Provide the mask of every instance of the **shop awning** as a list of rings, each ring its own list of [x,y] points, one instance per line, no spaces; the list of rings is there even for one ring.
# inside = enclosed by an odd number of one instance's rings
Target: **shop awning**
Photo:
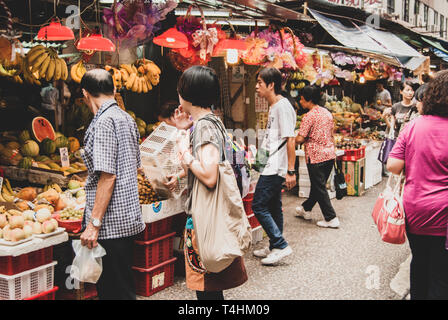
[[[394,60],[398,61],[398,66],[406,68],[411,70],[415,70],[428,59],[398,37],[391,33],[378,30],[366,25],[362,26],[347,27],[337,20],[331,19],[324,16],[315,11],[310,9],[309,11],[324,29],[334,38],[344,46],[353,50],[357,51],[361,54],[370,53],[376,54],[378,59],[389,63]],[[384,59],[380,59],[383,55]]]
[[[448,54],[448,50],[445,49],[440,43],[436,41],[432,41],[426,38],[427,37],[422,37],[422,41],[423,40],[428,44],[432,46],[434,48],[443,53]]]

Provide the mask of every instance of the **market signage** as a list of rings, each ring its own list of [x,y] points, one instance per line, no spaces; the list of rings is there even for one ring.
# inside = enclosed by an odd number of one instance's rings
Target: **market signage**
[[[335,4],[349,6],[349,7],[364,8],[378,4],[378,5],[382,6],[382,4],[383,0],[328,0],[326,1]]]

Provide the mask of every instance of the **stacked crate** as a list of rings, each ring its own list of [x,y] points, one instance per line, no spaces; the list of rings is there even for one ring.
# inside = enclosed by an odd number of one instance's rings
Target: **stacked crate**
[[[342,160],[342,172],[344,173],[347,186],[347,195],[352,196],[360,196],[365,193],[365,189],[366,173],[365,169],[366,161],[366,148],[367,147],[363,146],[358,149],[348,150],[344,150],[345,152],[344,156],[338,157],[338,160]]]
[[[58,263],[53,260],[53,247],[51,246],[17,256],[0,256],[0,300],[54,300],[54,294],[58,289],[54,284],[54,266]]]
[[[174,284],[174,270],[176,259],[173,255],[173,243],[176,232],[172,232],[173,215],[164,219],[151,223],[147,223],[144,231],[138,235],[135,241],[134,252],[134,266],[133,266],[136,291],[137,295],[148,297]]]
[[[304,155],[299,157],[299,166],[298,173],[299,177],[298,181],[299,191],[298,196],[301,198],[308,198],[311,190],[311,183],[307,166]],[[327,189],[330,199],[336,198],[336,194],[334,186],[334,168],[331,173],[327,182]]]

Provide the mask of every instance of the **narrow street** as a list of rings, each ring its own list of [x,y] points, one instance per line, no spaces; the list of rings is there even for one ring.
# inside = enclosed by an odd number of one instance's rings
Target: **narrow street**
[[[283,199],[285,222],[285,236],[293,250],[293,254],[276,266],[262,266],[257,258],[253,257],[251,252],[246,255],[245,261],[249,276],[249,281],[241,287],[223,292],[227,300],[391,300],[403,299],[390,288],[390,283],[397,273],[401,264],[407,259],[410,253],[408,244],[402,245],[393,245],[382,242],[371,217],[371,211],[378,194],[384,188],[385,180],[383,182],[367,191],[363,197],[347,197],[340,201],[334,199],[332,201],[341,222],[340,229],[321,229],[314,224],[322,217],[318,205],[312,212],[313,221],[306,221],[293,215],[295,207],[304,200],[291,193],[285,193]],[[140,297],[140,299],[159,300],[196,300],[196,293],[186,288],[184,278],[176,276],[174,285],[148,298]],[[265,236],[263,240],[254,246],[258,249],[269,243]]]

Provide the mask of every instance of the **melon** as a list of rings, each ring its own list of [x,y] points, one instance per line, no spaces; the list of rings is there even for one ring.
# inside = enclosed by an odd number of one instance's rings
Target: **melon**
[[[23,130],[19,135],[19,141],[23,144],[28,140],[32,139],[31,138],[30,134],[28,130]]]
[[[57,137],[55,141],[56,147],[57,149],[62,148],[64,148],[68,146],[68,140],[65,136],[61,135],[62,136]]]
[[[134,112],[129,110],[126,110],[127,113],[135,120],[136,120],[136,116]]]
[[[41,143],[41,150],[43,154],[48,155],[55,153],[56,149],[56,142],[48,138],[45,138]]]
[[[79,150],[80,149],[80,145],[79,140],[73,137],[69,137],[68,139],[69,147],[69,151],[71,152],[75,152]]]
[[[30,169],[32,167],[33,163],[33,159],[30,157],[23,157],[25,158],[21,159],[18,165],[21,168],[26,169]]]
[[[57,139],[56,138],[56,135],[52,125],[46,118],[42,117],[37,117],[32,120],[32,122],[31,127],[33,135],[33,137],[36,141],[41,142],[46,138],[53,140]]]
[[[146,128],[147,124],[146,125],[145,121],[140,118],[136,118],[136,120],[135,121],[138,127],[142,127]]]
[[[55,136],[56,139],[62,136],[64,136],[61,132],[57,132],[56,131]]]
[[[39,150],[40,152],[39,146],[35,141],[31,140],[27,140],[23,145],[21,148],[21,153],[26,157],[35,157],[39,155]]]

